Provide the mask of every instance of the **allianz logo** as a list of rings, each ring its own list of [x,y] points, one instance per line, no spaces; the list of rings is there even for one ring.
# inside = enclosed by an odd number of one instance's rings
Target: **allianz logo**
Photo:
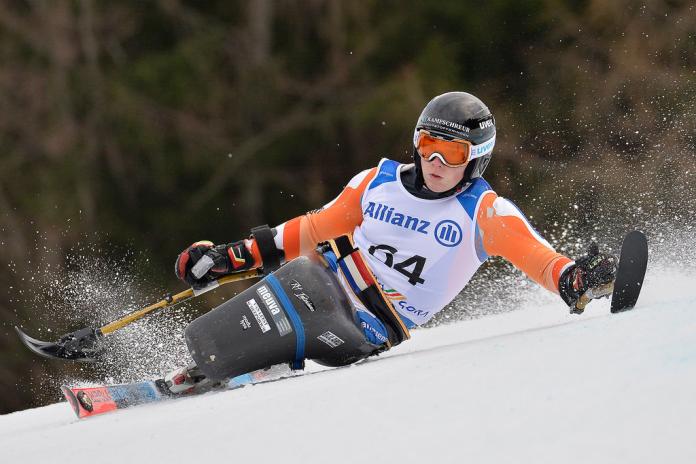
[[[364,212],[364,216],[399,227],[421,233],[425,235],[429,235],[430,231],[431,222],[415,216],[406,215],[397,211],[392,207],[379,203],[373,202],[369,202]],[[463,231],[457,222],[448,219],[439,222],[435,227],[434,236],[435,240],[441,245],[447,247],[454,247],[461,243],[463,236]]]
[[[389,207],[381,203],[369,202],[367,207],[364,212],[364,215],[380,221],[418,232],[427,235],[430,222],[414,216],[405,215],[399,212],[395,212],[393,207]]]

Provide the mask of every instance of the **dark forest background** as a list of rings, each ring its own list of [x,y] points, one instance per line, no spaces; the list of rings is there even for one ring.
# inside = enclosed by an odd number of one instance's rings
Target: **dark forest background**
[[[412,128],[425,102],[446,90],[466,90],[478,95],[496,115],[499,141],[486,177],[499,194],[513,199],[556,247],[573,255],[592,237],[603,239],[611,232],[646,223],[690,229],[694,218],[696,63],[696,2],[673,0],[500,0],[478,1],[312,0],[188,1],[0,0],[0,345],[0,413],[56,400],[41,394],[41,380],[77,367],[37,359],[21,346],[12,329],[17,324],[43,339],[99,321],[82,312],[79,320],[68,310],[70,298],[60,294],[55,277],[82,271],[125,291],[108,293],[99,306],[145,305],[165,292],[183,289],[173,276],[173,262],[180,249],[201,238],[225,243],[245,236],[253,225],[274,225],[332,200],[352,175],[376,164],[383,155],[405,162],[410,159]]]

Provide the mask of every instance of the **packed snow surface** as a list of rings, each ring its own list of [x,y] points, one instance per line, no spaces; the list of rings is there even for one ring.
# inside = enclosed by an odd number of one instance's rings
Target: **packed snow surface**
[[[314,365],[302,376],[235,390],[141,406],[78,421],[67,402],[0,416],[0,446],[3,462],[87,462],[112,463],[161,462],[303,462],[610,463],[696,463],[696,274],[650,270],[638,308],[628,313],[610,315],[608,301],[593,302],[583,316],[570,316],[559,301],[547,297],[533,298],[513,312],[414,332],[413,339],[384,355],[351,367],[325,371]]]

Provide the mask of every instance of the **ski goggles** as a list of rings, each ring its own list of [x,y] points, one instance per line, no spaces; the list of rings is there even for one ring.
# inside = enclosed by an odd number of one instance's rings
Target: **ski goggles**
[[[439,158],[442,163],[449,167],[459,167],[465,165],[471,160],[485,155],[491,152],[495,143],[495,136],[482,144],[474,145],[469,141],[461,139],[447,140],[434,136],[427,131],[422,129],[416,132],[414,139],[414,144],[419,154],[424,160],[431,161],[435,158]]]

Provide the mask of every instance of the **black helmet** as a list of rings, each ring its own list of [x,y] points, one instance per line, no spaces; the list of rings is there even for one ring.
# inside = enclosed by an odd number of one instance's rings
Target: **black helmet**
[[[429,131],[433,135],[449,140],[460,139],[469,141],[473,144],[472,151],[472,157],[467,166],[461,183],[443,196],[447,196],[457,191],[473,179],[481,176],[488,165],[492,156],[496,133],[495,119],[486,105],[475,96],[465,92],[448,92],[433,98],[425,107],[420,115],[414,131],[414,161],[416,166],[418,182],[422,185],[423,179],[421,168],[421,158],[416,149],[418,131],[422,129]]]

